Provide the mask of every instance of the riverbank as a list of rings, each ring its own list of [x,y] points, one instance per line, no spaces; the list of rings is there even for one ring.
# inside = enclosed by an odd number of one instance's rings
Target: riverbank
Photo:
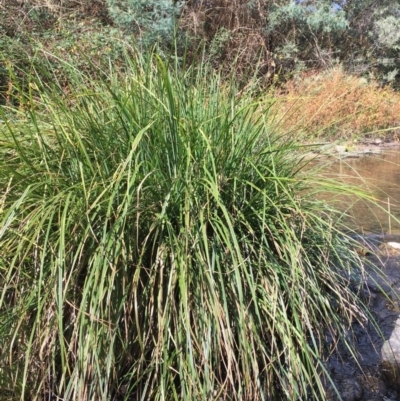
[[[355,154],[364,155],[373,154],[377,154],[381,153],[385,151],[396,150],[400,150],[400,141],[396,140],[392,140],[392,137],[382,139],[380,138],[373,138],[355,139],[352,141],[344,142],[335,146],[335,151],[341,155],[345,156],[346,153],[351,155]]]
[[[0,169],[0,354],[4,355],[0,372],[0,398],[9,401],[25,399],[150,399],[156,401],[206,399],[233,401],[324,399],[321,376],[327,330],[339,337],[363,310],[343,273],[351,266],[364,267],[342,233],[345,228],[330,203],[317,200],[318,191],[330,190],[329,200],[346,192],[358,200],[364,194],[338,182],[328,186],[318,175],[302,170],[302,143],[327,140],[327,154],[357,158],[385,148],[379,143],[356,145],[373,132],[387,139],[399,124],[399,94],[389,87],[381,88],[375,81],[353,76],[328,63],[323,74],[317,62],[304,75],[296,56],[281,57],[278,38],[289,44],[286,34],[267,41],[263,14],[259,33],[252,35],[234,15],[249,8],[230,3],[232,14],[224,7],[202,1],[205,9],[187,25],[208,28],[204,49],[196,59],[196,47],[155,46],[140,40],[141,35],[119,29],[102,2],[90,2],[90,10],[80,9],[86,2],[75,2],[74,15],[55,2],[53,7],[33,7],[26,2],[13,1],[16,13],[0,9],[6,34],[0,41],[5,56],[0,63],[0,100],[1,106]],[[232,21],[240,22],[235,31],[254,51],[245,50],[229,33]],[[344,387],[331,359],[329,370],[343,395]],[[347,381],[355,390],[363,385],[357,375],[354,382]],[[258,77],[249,90],[246,79],[250,76]],[[97,18],[78,20],[85,13]],[[258,104],[261,93],[269,99]],[[311,184],[315,192],[307,197]]]
[[[378,138],[365,138],[361,140],[357,139],[349,141],[338,141],[326,142],[321,145],[315,145],[320,146],[318,150],[312,152],[312,156],[320,155],[329,157],[352,158],[357,158],[370,155],[378,155],[384,152],[400,150],[400,142],[391,140],[390,138],[386,140]]]
[[[354,343],[354,353],[350,352],[343,344],[339,344],[328,361],[327,368],[344,401],[400,401],[400,394],[396,392],[397,382],[393,380],[390,369],[382,362],[382,350],[385,343],[391,336],[396,326],[396,322],[400,314],[400,250],[396,246],[400,240],[400,235],[371,235],[357,237],[360,246],[368,250],[363,258],[363,262],[367,275],[359,278],[354,283],[356,287],[361,283],[359,294],[371,313],[362,325],[358,322],[354,323],[348,331],[348,339]],[[339,398],[331,388],[328,392],[328,400],[335,401]],[[400,358],[399,350],[394,350],[397,354]]]

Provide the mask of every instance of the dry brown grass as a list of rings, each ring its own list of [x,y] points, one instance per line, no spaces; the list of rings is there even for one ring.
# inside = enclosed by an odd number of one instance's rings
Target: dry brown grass
[[[309,72],[296,79],[290,81],[279,91],[277,105],[279,114],[284,116],[282,124],[285,130],[291,130],[304,133],[308,137],[327,137],[331,139],[346,138],[368,134],[396,140],[400,139],[400,94],[388,87],[382,88],[373,82],[369,82],[365,79],[346,74],[340,67],[321,73]]]

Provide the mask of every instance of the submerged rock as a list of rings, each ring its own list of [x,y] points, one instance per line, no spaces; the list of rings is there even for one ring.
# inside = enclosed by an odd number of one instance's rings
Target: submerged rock
[[[355,379],[350,378],[343,380],[340,387],[341,391],[341,396],[343,400],[344,401],[356,401],[361,400],[363,394],[363,390],[360,385],[358,381]]]
[[[355,241],[354,246],[367,249],[362,258],[366,272],[349,275],[349,282],[368,308],[371,315],[367,322],[354,322],[349,333],[349,341],[354,343],[352,351],[347,349],[345,343],[338,343],[336,350],[330,356],[327,365],[328,371],[336,389],[340,396],[330,386],[326,386],[328,401],[400,401],[400,262],[400,250],[392,246],[389,242],[400,243],[400,235],[378,235],[374,234],[366,236],[356,235],[352,237]]]
[[[387,244],[391,247],[395,249],[399,249],[400,251],[400,243],[396,242],[388,242]]]
[[[363,394],[363,390],[359,382],[356,378],[346,378],[348,379],[343,379],[336,383],[336,387],[339,392],[342,401],[361,401]],[[327,401],[335,401],[340,400],[335,391],[331,386],[327,392]]]
[[[385,341],[382,347],[381,352],[381,361],[382,371],[389,384],[398,392],[400,392],[400,316],[396,322],[395,327],[389,339],[390,340]]]

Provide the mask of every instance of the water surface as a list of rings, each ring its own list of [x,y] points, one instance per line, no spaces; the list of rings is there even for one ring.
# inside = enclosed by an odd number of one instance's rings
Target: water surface
[[[369,202],[357,200],[357,196],[351,197],[344,197],[337,199],[339,209],[343,211],[347,211],[350,217],[349,220],[352,229],[361,234],[379,233],[400,234],[400,150],[388,150],[378,154],[369,155],[356,158],[341,158],[336,160],[329,164],[327,171],[329,176],[357,186],[366,190],[373,195],[379,206],[376,206]],[[389,209],[392,216],[390,217],[387,212]]]

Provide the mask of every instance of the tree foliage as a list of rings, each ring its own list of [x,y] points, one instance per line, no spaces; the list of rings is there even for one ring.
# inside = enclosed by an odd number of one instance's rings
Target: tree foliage
[[[139,39],[142,43],[153,45],[157,43],[169,46],[174,42],[189,50],[189,54],[196,54],[195,49],[199,46],[205,46],[206,57],[217,67],[236,68],[237,76],[256,71],[269,82],[284,80],[299,72],[307,69],[322,70],[341,63],[349,72],[372,77],[384,83],[395,83],[399,68],[400,30],[400,0],[148,0],[98,0],[64,1],[61,5],[55,0],[7,0],[7,7],[0,8],[0,27],[3,35],[0,39],[0,48],[7,48],[4,53],[13,65],[13,47],[7,44],[8,37],[31,46],[31,40],[23,39],[24,31],[27,38],[32,34],[48,45],[50,34],[55,30],[66,29],[70,31],[71,41],[87,40],[87,29],[95,34],[100,24],[107,30],[110,26],[121,31],[133,43]]]
[[[229,64],[237,53],[247,61],[246,66],[256,65],[259,60],[260,70],[270,77],[288,77],[292,73],[307,68],[322,69],[341,63],[352,72],[371,75],[383,81],[394,80],[397,73],[398,57],[400,41],[400,5],[398,0],[259,0],[237,0],[229,2],[224,0],[200,1],[193,0],[186,3],[181,24],[193,36],[203,35],[211,49],[217,40],[221,49],[221,29],[224,29],[225,47],[219,53],[220,63],[228,59]]]

